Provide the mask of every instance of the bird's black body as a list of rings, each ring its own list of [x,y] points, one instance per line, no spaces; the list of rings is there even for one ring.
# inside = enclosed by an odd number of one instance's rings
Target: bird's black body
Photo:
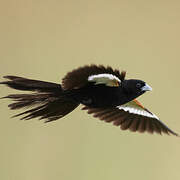
[[[14,116],[15,117],[24,115],[21,119],[27,120],[33,118],[46,119],[46,123],[63,117],[72,111],[81,104],[85,105],[84,110],[88,110],[88,113],[93,115],[106,122],[113,122],[114,125],[120,126],[122,130],[130,129],[131,131],[148,132],[152,133],[155,132],[161,134],[162,132],[168,134],[179,135],[170,129],[163,123],[159,119],[159,118],[142,106],[136,99],[138,97],[147,91],[151,90],[151,87],[141,80],[131,79],[125,79],[126,71],[119,72],[119,70],[114,70],[110,67],[92,65],[81,67],[70,72],[63,78],[61,86],[60,84],[29,79],[15,76],[5,76],[5,78],[9,80],[0,83],[0,84],[4,84],[13,89],[24,91],[30,91],[33,93],[17,94],[13,94],[3,97],[11,99],[15,101],[8,106],[12,109],[30,108],[29,109]]]
[[[97,108],[110,107],[114,107],[118,105],[119,104],[123,104],[128,101],[126,97],[126,96],[123,95],[121,87],[106,87],[103,85],[99,85],[98,87],[88,86],[84,88],[82,88],[78,90],[73,90],[72,96],[71,97],[76,101],[82,104],[87,105],[91,107]]]
[[[77,102],[82,104],[87,105],[94,108],[101,108],[116,107],[116,106],[124,104],[136,98],[144,93],[146,91],[140,91],[142,90],[136,88],[136,85],[134,88],[133,83],[136,84],[139,82],[143,84],[146,84],[142,81],[138,80],[126,80],[120,85],[122,86],[114,87],[110,87],[103,84],[97,85],[99,86],[94,85],[94,83],[88,83],[86,86],[79,89],[74,89],[66,94]],[[128,83],[128,81],[131,81],[131,83]],[[132,85],[133,87],[131,88]]]

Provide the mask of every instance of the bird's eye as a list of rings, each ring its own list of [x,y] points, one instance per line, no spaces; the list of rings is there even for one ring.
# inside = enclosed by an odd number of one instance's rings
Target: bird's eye
[[[141,83],[137,83],[136,86],[138,88],[140,88],[141,87]]]

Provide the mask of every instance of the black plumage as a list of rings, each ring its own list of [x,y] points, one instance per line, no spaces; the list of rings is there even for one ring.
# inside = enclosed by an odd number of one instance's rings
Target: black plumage
[[[159,119],[159,118],[142,106],[136,99],[137,97],[152,89],[144,81],[133,79],[125,80],[126,71],[114,70],[110,67],[92,65],[81,67],[70,72],[63,78],[62,85],[54,83],[35,80],[14,76],[7,76],[3,77],[8,80],[0,83],[0,84],[4,84],[13,89],[24,91],[31,91],[31,93],[19,94],[13,94],[3,97],[11,99],[15,101],[9,105],[9,109],[16,109],[27,108],[29,109],[14,116],[15,117],[23,115],[21,119],[27,120],[34,118],[45,119],[45,122],[56,120],[68,114],[81,104],[84,104],[83,110],[87,110],[89,114],[94,114],[92,115],[106,122],[113,122],[113,125],[120,126],[122,130],[130,129],[130,131],[147,132],[151,133],[155,132],[159,134],[164,133],[168,134],[179,135],[170,129],[163,123]]]

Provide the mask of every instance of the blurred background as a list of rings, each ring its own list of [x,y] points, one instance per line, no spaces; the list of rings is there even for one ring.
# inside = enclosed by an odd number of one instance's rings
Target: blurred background
[[[180,2],[176,0],[167,1],[157,0],[148,1],[138,0],[113,0],[109,1],[95,0],[71,0],[67,1],[63,0],[28,0],[1,0],[0,5],[0,50],[0,81],[4,75],[16,75],[59,83],[65,74],[75,68],[91,63],[109,65],[117,69],[127,70],[127,78],[138,78],[143,80],[153,87],[153,91],[147,93],[139,98],[141,102],[171,128],[180,134],[179,103],[180,82],[179,84],[180,73],[179,69],[180,63],[180,10],[179,12]],[[9,118],[16,113],[7,109],[7,105],[11,102],[7,100],[1,100],[0,140],[1,144],[0,153],[0,179],[9,180],[77,180],[111,180],[127,179],[144,180],[160,179],[167,180],[180,180],[180,139],[172,136],[165,136],[133,133],[128,131],[122,131],[117,127],[100,121],[82,111],[80,107],[61,120],[47,124],[37,120],[25,121]],[[0,97],[15,92],[1,85],[0,90]]]

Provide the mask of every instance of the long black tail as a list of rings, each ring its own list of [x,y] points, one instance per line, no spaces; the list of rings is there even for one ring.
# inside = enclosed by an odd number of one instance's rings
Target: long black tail
[[[8,79],[7,81],[1,82],[0,83],[0,84],[4,84],[11,88],[18,90],[28,91],[32,91],[32,93],[20,94],[13,94],[3,97],[4,98],[8,98],[13,100],[14,102],[10,104],[9,103],[9,108],[13,110],[24,108],[29,108],[29,109],[25,111],[14,116],[12,117],[18,117],[16,116],[25,115],[20,119],[23,120],[27,120],[38,117],[41,121],[41,119],[45,119],[45,122],[49,122],[61,118],[69,113],[75,109],[79,104],[80,103],[75,102],[64,95],[63,91],[60,84],[53,83],[35,80],[20,77],[14,76],[5,76],[4,78]]]

